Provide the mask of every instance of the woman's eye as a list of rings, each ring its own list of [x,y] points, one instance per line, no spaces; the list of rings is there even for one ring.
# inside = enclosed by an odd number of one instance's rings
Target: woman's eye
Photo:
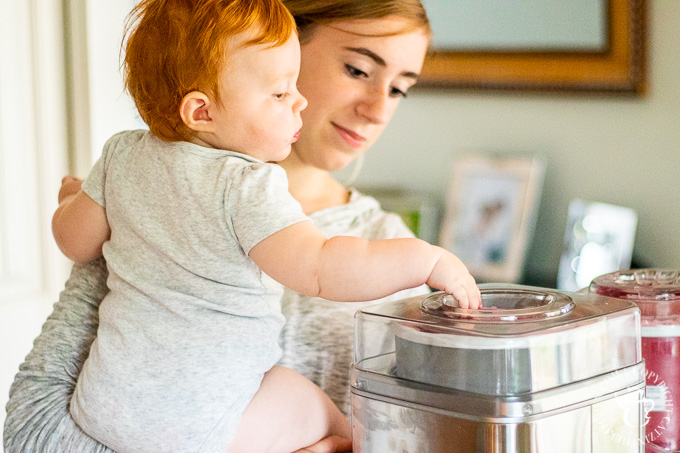
[[[351,76],[356,78],[360,78],[367,77],[367,74],[363,71],[360,70],[353,66],[349,65],[345,65],[346,69]]]
[[[405,98],[407,97],[407,93],[405,90],[401,90],[397,88],[393,87],[391,87],[390,90],[390,95],[393,97],[400,97]]]

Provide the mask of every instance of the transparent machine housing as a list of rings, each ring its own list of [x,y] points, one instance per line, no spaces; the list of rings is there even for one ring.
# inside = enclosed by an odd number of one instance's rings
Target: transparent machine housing
[[[579,294],[515,285],[488,285],[482,285],[482,309],[462,309],[451,296],[441,293],[381,304],[361,310],[356,315],[355,361],[352,378],[354,439],[356,451],[435,451],[439,452],[514,451],[595,451],[640,452],[642,432],[644,370],[640,341],[640,312],[634,303],[593,294]],[[605,425],[619,422],[630,425],[629,430],[613,436]],[[391,450],[389,445],[400,445],[396,438],[408,432],[412,447]],[[592,405],[602,404],[602,433],[598,434]],[[614,420],[611,415],[627,406],[632,421]],[[451,448],[441,439],[444,431],[457,434]],[[629,444],[625,448],[611,444],[622,439]],[[554,444],[560,435],[566,440],[563,444]],[[618,397],[622,398],[615,404],[605,401]],[[380,421],[391,420],[388,429]],[[406,420],[400,433],[399,420]],[[459,443],[465,437],[468,447]],[[409,444],[402,438],[402,447]]]

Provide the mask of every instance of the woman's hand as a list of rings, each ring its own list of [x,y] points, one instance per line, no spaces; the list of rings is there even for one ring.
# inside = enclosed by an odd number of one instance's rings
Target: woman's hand
[[[83,181],[82,179],[72,176],[65,176],[62,180],[62,184],[58,194],[58,201],[60,205],[64,199],[68,197],[76,194],[80,191]]]
[[[481,307],[481,294],[476,284],[475,280],[469,272],[467,268],[459,258],[441,247],[432,246],[440,252],[440,256],[435,265],[427,282],[428,286],[441,290],[453,296],[458,301],[460,308],[466,308],[477,309]]]

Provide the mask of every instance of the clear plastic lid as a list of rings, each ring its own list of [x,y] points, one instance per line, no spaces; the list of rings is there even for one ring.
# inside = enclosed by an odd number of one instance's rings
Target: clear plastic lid
[[[400,380],[490,395],[512,395],[549,389],[634,365],[641,361],[639,309],[632,302],[590,294],[576,294],[516,285],[486,285],[479,285],[482,292],[482,308],[478,310],[461,309],[453,298],[441,293],[381,304],[361,310],[356,316],[355,368]]]
[[[482,307],[477,310],[459,308],[458,302],[451,295],[440,293],[427,297],[421,303],[422,310],[435,316],[452,319],[473,319],[479,321],[495,321],[500,322],[511,321],[515,322],[532,321],[560,316],[572,310],[574,305],[570,297],[562,294],[527,290],[517,290],[505,289],[500,291],[484,292],[482,300]]]

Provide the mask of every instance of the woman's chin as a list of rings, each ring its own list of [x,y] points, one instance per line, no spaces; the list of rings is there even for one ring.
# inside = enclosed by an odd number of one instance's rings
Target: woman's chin
[[[341,156],[336,159],[326,161],[324,166],[324,170],[331,172],[337,172],[342,171],[351,166],[353,162],[357,159],[358,155],[346,156]]]
[[[299,142],[293,145],[291,155],[288,160],[297,160],[315,168],[329,172],[341,171],[351,165],[358,157],[364,153],[365,149],[350,149],[346,146],[338,146],[334,144],[325,147],[304,148],[300,147]]]

